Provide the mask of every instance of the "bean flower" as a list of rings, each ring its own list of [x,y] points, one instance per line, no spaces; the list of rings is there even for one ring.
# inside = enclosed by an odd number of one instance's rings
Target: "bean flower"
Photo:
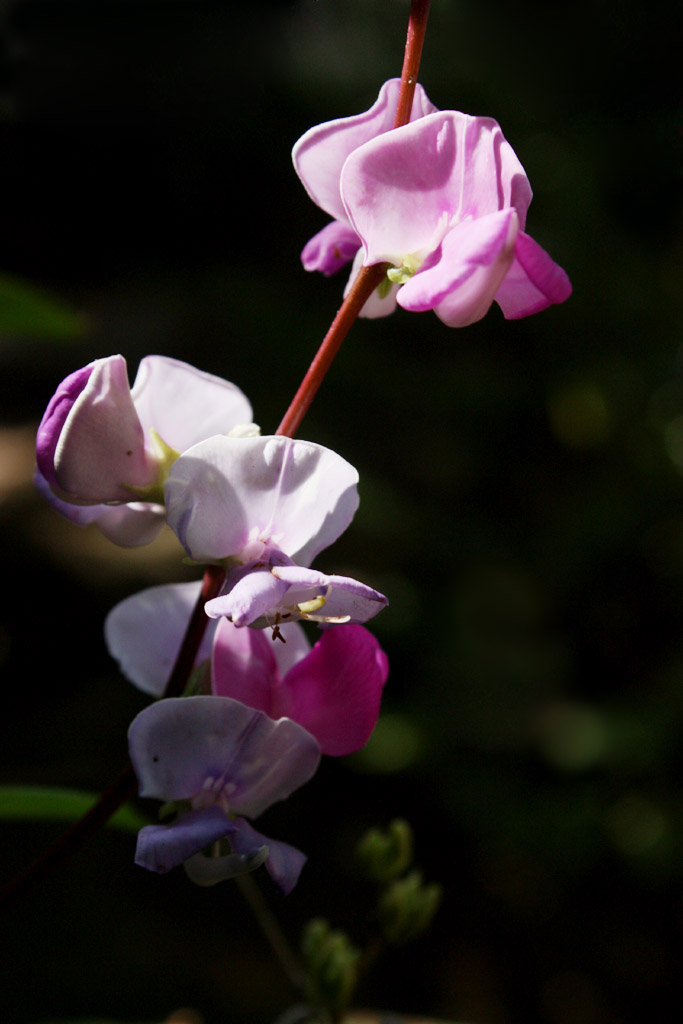
[[[366,306],[363,314],[376,317],[392,312],[396,304],[415,312],[433,309],[443,322],[456,328],[481,320],[495,299],[508,319],[522,318],[568,298],[572,289],[567,275],[524,230],[532,192],[522,165],[494,119],[467,115],[456,111],[436,111],[420,93],[422,114],[403,127],[392,129],[374,113],[380,101],[365,114],[313,127],[294,147],[294,164],[312,198],[342,223],[349,238],[354,234],[360,244],[351,278],[361,266],[388,263],[387,277]],[[332,201],[336,176],[338,197]],[[329,261],[316,269],[332,269]]]
[[[150,542],[164,524],[163,485],[170,465],[180,453],[202,439],[251,423],[252,408],[243,394],[235,385],[174,359],[152,355],[142,359],[132,390],[129,384],[125,358],[119,355],[98,359],[65,378],[53,396],[39,426],[36,450],[38,487],[59,512],[81,525],[94,521],[109,538],[126,547]]]
[[[145,826],[138,834],[135,862],[140,866],[162,874],[183,863],[191,879],[206,886],[253,869],[263,863],[273,879],[286,894],[294,887],[306,858],[298,849],[257,832],[247,819],[257,817],[278,800],[284,800],[314,775],[320,759],[320,746],[309,732],[288,718],[273,720],[264,713],[226,697],[199,696],[161,700],[145,709],[133,720],[128,733],[130,756],[140,784],[140,795],[176,804],[177,816],[171,823]]]
[[[325,630],[312,648],[298,622],[281,626],[280,634],[285,643],[273,643],[262,630],[240,629],[224,618],[212,620],[197,657],[197,666],[208,661],[210,669],[202,679],[215,696],[232,698],[275,719],[286,717],[298,723],[315,737],[324,755],[343,756],[364,747],[376,723],[388,670],[387,658],[375,638],[360,625],[341,625]],[[145,692],[156,697],[162,696],[185,630],[201,588],[199,582],[152,587],[121,601],[109,614],[105,622],[105,638],[110,653],[118,662],[124,675]]]
[[[388,604],[384,595],[348,577],[325,574],[309,567],[312,560],[347,528],[358,506],[357,471],[339,455],[319,445],[283,437],[214,437],[202,442],[185,452],[171,467],[164,490],[168,521],[191,559],[199,563],[224,565],[227,577],[221,594],[204,606],[209,617],[227,616],[236,626],[272,627],[276,634],[281,624],[302,619],[326,623],[363,623]]]
[[[352,260],[362,242],[350,223],[340,192],[340,177],[344,163],[354,150],[377,136],[390,130],[393,126],[400,88],[400,79],[393,79],[384,83],[375,104],[366,112],[357,116],[337,119],[312,128],[303,135],[294,146],[292,154],[295,169],[313,201],[334,219],[307,243],[301,255],[304,268],[309,271],[318,270],[328,277]],[[412,105],[411,122],[435,111],[436,107],[429,101],[421,85],[417,84]]]

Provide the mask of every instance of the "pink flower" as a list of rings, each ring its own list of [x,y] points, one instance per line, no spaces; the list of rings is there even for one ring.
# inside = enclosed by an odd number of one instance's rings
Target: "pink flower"
[[[223,564],[227,577],[221,594],[205,605],[210,617],[226,616],[238,626],[273,627],[302,618],[323,622],[365,622],[388,604],[384,595],[348,577],[324,574],[309,567],[311,561],[348,527],[358,506],[357,472],[346,460],[332,451],[314,443],[280,436],[240,437],[215,436],[188,449],[171,467],[164,490],[168,521],[191,559],[198,562]]]
[[[295,147],[295,164],[311,197],[355,233],[362,246],[353,269],[382,262],[391,264],[386,281],[366,305],[363,315],[378,316],[391,312],[397,303],[412,312],[433,309],[448,326],[465,326],[482,318],[495,299],[509,320],[529,315],[568,298],[572,289],[566,274],[524,230],[532,191],[522,166],[494,120],[451,111],[431,112],[423,98],[424,114],[401,128],[388,130],[381,125],[374,135],[357,143],[359,125],[368,114],[314,127]],[[339,168],[338,197],[343,215],[332,202],[332,167]]]
[[[384,83],[375,104],[366,112],[355,116],[338,119],[313,127],[300,138],[293,148],[292,155],[295,168],[313,202],[335,219],[308,242],[300,256],[306,271],[318,270],[329,277],[352,259],[362,242],[350,222],[340,194],[339,182],[344,163],[354,150],[393,127],[400,86],[400,79],[393,79]],[[437,110],[427,97],[422,87],[418,83],[415,92],[410,120],[415,120]]]
[[[69,376],[60,385],[47,408],[37,434],[38,487],[61,513],[80,524],[94,521],[114,541],[127,547],[149,542],[164,524],[163,485],[170,465],[181,452],[205,438],[251,422],[252,410],[244,394],[234,385],[174,359],[150,355],[141,361],[133,388],[129,385],[125,358],[119,355],[96,360]]]

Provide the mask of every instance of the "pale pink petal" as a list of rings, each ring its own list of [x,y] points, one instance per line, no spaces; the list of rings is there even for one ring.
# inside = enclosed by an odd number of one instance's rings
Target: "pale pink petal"
[[[459,137],[459,173],[462,177],[462,189],[458,212],[458,220],[468,216],[480,217],[511,206],[516,209],[520,226],[524,225],[532,194],[529,182],[523,167],[495,120],[487,117],[474,117],[456,113]]]
[[[105,620],[104,629],[105,641],[110,655],[118,661],[121,673],[143,691],[156,697],[163,695],[191,616],[201,592],[201,581],[164,585],[148,588],[123,600],[110,611]],[[210,656],[216,623],[210,621],[194,663],[199,664]]]
[[[228,433],[235,425],[251,423],[253,416],[251,406],[246,397],[234,384],[200,370],[183,362],[163,356],[152,355],[142,359],[132,391],[132,399],[148,441],[150,428],[156,431],[169,446],[181,452],[202,440],[217,434]]]
[[[195,560],[203,562],[239,555],[256,538],[303,562],[311,561],[318,552],[333,542],[348,526],[358,505],[357,474],[352,466],[334,452],[312,443],[280,437],[230,438],[214,437],[193,447],[173,464],[165,489],[168,521],[188,553]]]
[[[351,578],[335,575],[328,575],[315,570],[295,565],[275,566],[272,571],[277,578],[290,585],[278,610],[282,619],[286,620],[292,616],[324,620],[341,618],[353,622],[365,622],[387,606],[388,602],[384,595]],[[307,603],[320,597],[326,598],[320,608],[304,615],[297,610],[298,605]]]
[[[98,504],[92,505],[78,505],[63,500],[56,495],[40,472],[36,470],[34,480],[36,488],[55,510],[75,524],[82,527],[93,524],[111,541],[122,547],[137,547],[153,541],[165,524],[165,510],[163,506],[153,503],[138,502],[115,505]]]
[[[64,422],[54,453],[54,478],[59,489],[66,495],[82,502],[95,503],[131,500],[131,488],[149,486],[155,481],[157,470],[155,461],[146,450],[143,431],[131,398],[125,360],[119,355],[95,361],[84,388],[76,398]]]
[[[292,718],[314,735],[324,754],[339,756],[351,753],[365,745],[376,723],[379,713],[382,690],[388,674],[388,661],[374,637],[359,625],[342,625],[325,631],[308,655],[290,670],[283,681],[271,713]]]
[[[275,801],[284,799],[314,775],[320,756],[319,745],[308,732],[289,719],[272,720],[267,715],[228,698],[201,696],[163,699],[147,707],[133,720],[128,733],[130,756],[140,784],[140,795],[168,801],[191,800],[203,793],[224,796],[231,811],[255,818]]]
[[[399,266],[407,255],[435,248],[439,240],[432,242],[441,222],[457,212],[460,196],[451,187],[451,179],[456,169],[457,149],[457,123],[449,112],[434,114],[373,139],[351,154],[345,164],[341,176],[341,191],[349,219],[365,246],[364,266],[386,261]]]
[[[302,264],[307,271],[320,271],[326,276],[331,276],[353,259],[360,245],[360,240],[356,234],[345,222],[333,221],[311,238],[304,248],[301,254]]]
[[[95,522],[98,528],[106,538],[121,547],[138,547],[152,542],[165,525],[165,510],[163,506],[155,503],[136,502],[115,506],[94,506],[102,511]]]
[[[262,617],[268,617],[269,613],[280,604],[287,590],[287,584],[277,579],[267,567],[246,572],[232,586],[228,577],[228,591],[209,601],[205,606],[206,614],[212,618],[225,616],[237,627],[244,627],[252,624]]]
[[[368,111],[354,116],[336,119],[313,127],[298,140],[292,151],[294,166],[311,199],[334,219],[344,221],[346,217],[339,190],[340,174],[347,157],[362,144],[391,129],[394,121],[400,86],[400,79],[393,79],[384,83],[376,101]],[[428,99],[419,83],[416,87],[410,120],[420,118],[436,109]]]
[[[506,319],[514,319],[530,315],[543,310],[552,304],[564,302],[571,294],[572,287],[567,275],[536,242],[524,233],[520,232],[515,243],[515,259],[495,295],[495,299],[501,307]]]
[[[440,248],[440,257],[431,265],[415,274],[400,290],[397,299],[400,305],[412,311],[421,311],[434,308],[442,320],[451,326],[464,326],[483,317],[491,305],[493,298],[512,262],[514,251],[514,243],[518,230],[517,212],[511,208],[474,220],[468,220],[456,226],[447,234]]]

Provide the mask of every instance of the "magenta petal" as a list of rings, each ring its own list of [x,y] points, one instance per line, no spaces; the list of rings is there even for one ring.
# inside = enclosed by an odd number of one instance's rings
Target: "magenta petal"
[[[156,697],[163,696],[193,610],[201,591],[200,581],[148,588],[123,600],[110,611],[105,620],[104,629],[105,641],[110,655],[118,661],[122,673],[141,690]],[[206,631],[195,662],[199,663],[210,656],[215,623],[210,621]]]
[[[276,801],[284,799],[314,774],[320,758],[320,747],[308,732],[289,719],[274,721],[263,713],[228,698],[206,696],[165,699],[151,705],[137,715],[128,731],[130,755],[140,784],[140,795],[165,800],[190,800],[207,791],[217,797],[222,794],[233,812],[255,817]]]
[[[212,690],[215,695],[236,699],[248,706],[262,711],[270,715],[274,690],[281,680],[273,648],[273,642],[260,631],[238,628],[224,617],[218,624],[215,635],[211,665],[212,675]]]
[[[326,276],[331,276],[353,259],[361,243],[357,235],[345,222],[333,221],[311,238],[304,248],[301,254],[302,264],[307,271],[320,271]]]
[[[151,825],[143,827],[138,834],[135,862],[138,866],[160,873],[165,873],[227,834],[230,827],[230,820],[217,806],[213,806],[184,814],[169,825]]]
[[[517,236],[515,247],[515,258],[495,297],[507,319],[516,319],[541,311],[550,305],[563,302],[571,295],[572,287],[567,275],[535,241],[522,231]]]
[[[180,361],[163,356],[153,355],[141,359],[131,396],[145,434],[154,429],[170,447],[182,452],[200,441],[217,434],[226,434],[238,424],[249,424],[252,420],[252,408],[245,395],[233,384]]]
[[[43,477],[51,485],[58,487],[54,469],[54,461],[55,451],[64,425],[74,403],[85,387],[92,373],[95,363],[91,363],[69,375],[59,386],[49,403],[39,426],[36,443],[36,462]]]
[[[316,737],[324,754],[339,756],[351,753],[365,745],[376,723],[379,714],[381,695],[388,671],[387,658],[374,637],[359,625],[342,625],[325,631],[308,655],[290,670],[283,682],[274,712],[292,718]]]
[[[298,140],[293,149],[292,154],[295,169],[312,200],[336,220],[346,221],[346,216],[340,195],[339,187],[341,170],[348,156],[360,146],[393,127],[400,85],[400,79],[391,79],[384,83],[376,101],[369,110],[360,114],[333,120],[313,127]],[[435,111],[419,83],[416,87],[411,114],[411,121]]]

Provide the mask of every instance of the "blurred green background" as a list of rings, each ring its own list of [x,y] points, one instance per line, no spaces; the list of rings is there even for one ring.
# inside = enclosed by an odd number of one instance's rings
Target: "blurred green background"
[[[566,5],[434,0],[420,78],[435,105],[496,117],[528,172],[535,193],[527,229],[571,275],[575,291],[567,305],[509,324],[496,308],[470,329],[450,331],[430,313],[357,323],[305,423],[301,436],[333,447],[360,469],[361,506],[351,530],[319,561],[326,570],[357,576],[387,593],[392,604],[372,625],[392,660],[383,716],[366,752],[342,761],[327,760],[313,782],[262,818],[263,830],[306,849],[310,859],[297,890],[286,900],[268,891],[292,939],[311,914],[325,914],[360,940],[368,932],[366,888],[353,869],[352,847],[364,828],[400,815],[413,821],[424,874],[445,884],[444,904],[431,935],[379,964],[359,994],[359,1003],[483,1024],[665,1024],[680,1001],[683,671],[683,359],[681,333],[677,4],[596,1]],[[121,351],[133,377],[140,357],[150,352],[176,356],[236,382],[249,396],[264,433],[275,429],[340,301],[344,275],[329,280],[303,273],[298,252],[327,217],[310,203],[290,166],[290,146],[312,124],[368,109],[385,79],[401,72],[408,0],[298,0],[261,2],[16,0],[1,5],[0,190],[4,198],[0,244],[0,500],[5,588],[0,647],[4,701],[1,780],[102,789],[125,762],[127,724],[147,701],[119,676],[102,645],[102,618],[116,601],[145,585],[189,577],[170,534],[148,549],[124,552],[58,518],[32,491],[34,429],[59,380],[93,358]],[[178,1006],[194,1006],[210,1024],[268,1024],[293,1000],[234,886],[197,890],[178,872],[159,878],[134,867],[132,837],[106,831],[4,920],[2,1019],[18,1024],[106,1017],[122,1022],[160,1021]],[[60,833],[59,825],[11,823],[0,834],[3,882]],[[37,305],[20,282],[37,286],[74,315]]]

